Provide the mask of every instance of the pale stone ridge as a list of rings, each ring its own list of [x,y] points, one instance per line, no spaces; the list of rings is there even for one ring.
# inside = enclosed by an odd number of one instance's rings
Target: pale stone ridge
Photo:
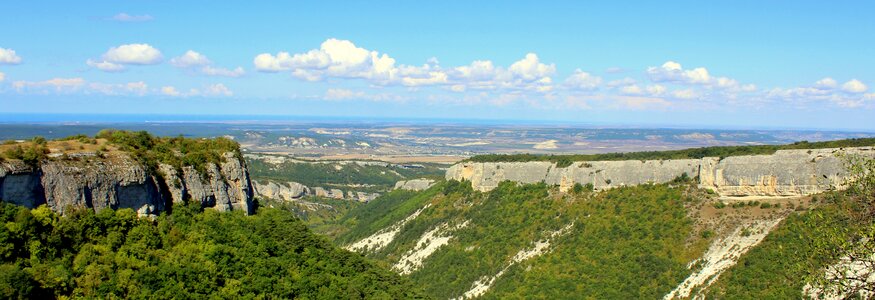
[[[312,193],[310,189],[302,184],[295,182],[278,183],[270,181],[263,183],[256,181],[255,184],[257,195],[268,198],[286,201],[294,201]]]
[[[681,160],[657,160],[643,161],[637,160],[576,162],[567,167],[559,168],[550,162],[509,162],[487,163],[463,163],[455,165],[449,168],[446,174],[447,180],[466,180],[471,182],[474,189],[485,192],[494,189],[501,182],[507,180],[522,183],[534,183],[543,182],[549,185],[559,185],[560,190],[565,191],[571,189],[577,182],[582,185],[591,184],[597,190],[648,183],[658,183],[670,181],[685,173],[691,177],[698,175],[699,165],[699,160],[693,159]]]
[[[420,191],[425,190],[429,188],[434,184],[435,180],[420,178],[422,179],[414,179],[396,182],[394,189],[399,189],[415,191]]]
[[[597,190],[649,183],[663,183],[671,181],[685,173],[691,178],[698,178],[700,187],[712,190],[725,197],[752,196],[799,196],[819,193],[835,188],[842,188],[848,176],[843,159],[837,154],[848,154],[875,157],[875,147],[856,147],[801,150],[779,150],[770,155],[757,155],[735,156],[724,158],[708,157],[700,159],[603,161],[574,162],[570,167],[558,168],[553,162],[512,162],[460,163],[449,168],[445,176],[447,180],[469,180],[474,189],[483,192],[492,190],[501,182],[507,180],[520,183],[534,183],[543,182],[549,185],[558,185],[561,191],[567,191],[578,183],[582,185],[591,184]]]
[[[252,203],[253,191],[245,163],[237,159],[233,153],[225,153],[225,161],[219,165],[207,164],[204,176],[190,166],[178,171],[170,165],[159,164],[157,172],[151,172],[144,166],[126,155],[80,160],[45,160],[38,167],[28,166],[20,161],[12,160],[0,163],[0,199],[31,208],[46,204],[54,211],[64,214],[65,209],[82,207],[99,211],[106,208],[132,208],[142,215],[155,216],[168,209],[171,204],[184,202],[186,198],[199,202],[203,207],[211,207],[220,211],[241,210],[249,214],[253,213],[254,207]]]

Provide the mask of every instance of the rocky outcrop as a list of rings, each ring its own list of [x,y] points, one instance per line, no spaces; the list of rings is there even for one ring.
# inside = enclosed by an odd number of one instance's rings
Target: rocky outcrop
[[[399,181],[395,184],[394,189],[400,189],[416,191],[420,191],[425,190],[432,186],[435,181],[430,179],[411,179],[413,180]]]
[[[255,181],[255,187],[256,193],[258,196],[270,199],[288,201],[299,201],[306,196],[313,196],[340,199],[344,199],[363,202],[368,202],[381,195],[378,193],[374,193],[358,192],[350,190],[345,192],[339,189],[328,189],[321,187],[313,187],[312,189],[299,183],[295,182],[278,183],[270,181],[261,182]]]
[[[151,172],[143,165],[125,155],[113,155],[105,158],[73,159],[53,159],[43,161],[39,167],[28,166],[19,161],[12,160],[0,163],[0,199],[32,208],[44,204],[60,214],[69,208],[85,207],[98,211],[107,208],[132,208],[142,215],[156,215],[166,210],[174,203],[181,203],[188,199],[199,202],[203,206],[222,211],[239,210],[252,213],[254,209],[252,202],[253,191],[246,166],[231,153],[226,153],[224,162],[219,165],[207,163],[205,175],[190,167],[178,170],[168,165],[160,164],[157,172]]]
[[[328,189],[320,187],[314,187],[313,190],[313,194],[318,197],[322,197],[338,199],[344,199],[344,193],[342,190],[338,189]]]
[[[699,167],[699,160],[691,159],[683,160],[619,161],[605,161],[575,162],[570,167],[559,168],[550,162],[509,162],[487,163],[463,163],[455,165],[449,168],[446,174],[447,179],[471,181],[473,188],[480,191],[488,191],[494,189],[501,182],[506,180],[523,183],[533,183],[544,182],[550,185],[559,185],[560,190],[567,191],[577,183],[584,185],[588,183],[593,185],[598,190],[620,186],[667,182],[685,173],[690,177],[697,176]]]
[[[823,192],[835,187],[841,188],[848,176],[844,163],[839,154],[848,154],[875,157],[875,148],[871,147],[843,148],[800,150],[780,150],[770,155],[733,156],[725,158],[707,157],[702,159],[602,161],[576,162],[570,166],[561,168],[550,162],[459,163],[449,168],[446,174],[448,180],[466,180],[471,182],[474,189],[481,191],[489,191],[505,180],[523,183],[544,182],[551,185],[558,185],[561,191],[566,191],[578,183],[585,185],[589,183],[597,190],[629,185],[668,182],[685,173],[691,178],[698,178],[700,187],[712,190],[724,197],[755,196],[800,196]]]
[[[299,183],[295,182],[277,183],[268,181],[264,183],[260,183],[256,180],[255,185],[256,191],[259,196],[267,198],[288,201],[292,201],[303,197],[312,194],[309,188]]]
[[[734,156],[721,159],[717,158],[702,158],[699,186],[712,190],[725,197],[752,196],[795,196],[815,194],[834,188],[842,188],[848,176],[844,161],[839,154],[861,155],[875,158],[875,148],[867,147],[841,149],[836,148],[803,150],[780,150],[772,155]]]

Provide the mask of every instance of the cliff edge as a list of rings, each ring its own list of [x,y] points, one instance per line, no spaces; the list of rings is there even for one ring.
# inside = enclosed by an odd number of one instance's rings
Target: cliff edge
[[[471,182],[474,189],[485,192],[491,190],[504,180],[525,183],[544,182],[551,185],[558,185],[563,192],[578,184],[584,185],[591,184],[596,191],[621,186],[668,182],[685,174],[691,178],[697,178],[700,187],[714,191],[723,197],[761,196],[767,197],[782,196],[801,196],[819,193],[834,188],[842,188],[848,175],[841,155],[859,155],[875,157],[875,147],[855,147],[850,148],[834,148],[791,150],[777,150],[774,154],[734,156],[724,158],[710,157],[699,159],[598,161],[580,161],[561,168],[550,162],[543,161],[523,162],[468,162],[457,164],[449,168],[446,174],[448,180],[466,180]]]
[[[27,151],[48,154],[37,159],[29,158],[18,159],[8,153],[0,161],[0,200],[32,208],[45,204],[54,211],[63,214],[68,208],[88,208],[97,211],[107,208],[132,208],[141,215],[156,215],[171,209],[172,205],[192,201],[220,211],[240,210],[248,214],[254,213],[253,189],[245,163],[236,152],[220,152],[237,146],[233,144],[224,148],[208,148],[215,153],[211,159],[201,160],[196,166],[185,162],[188,158],[178,150],[167,150],[171,158],[181,157],[174,165],[158,159],[145,159],[156,154],[141,149],[110,143],[104,139],[84,139],[83,143],[73,141],[25,142],[18,145],[3,145],[7,148],[14,146],[18,149],[30,147]],[[210,140],[188,141],[177,137],[175,142],[184,141],[188,147]],[[89,145],[101,148],[96,151],[86,151]],[[147,138],[160,142],[164,138],[155,138],[145,134]]]

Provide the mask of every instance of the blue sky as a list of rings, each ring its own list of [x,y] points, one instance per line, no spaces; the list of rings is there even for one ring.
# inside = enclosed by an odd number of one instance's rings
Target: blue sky
[[[0,113],[170,114],[226,114],[307,116],[540,120],[570,123],[751,128],[818,128],[875,130],[875,20],[869,16],[875,5],[864,1],[731,1],[704,4],[700,1],[511,2],[507,1],[372,1],[340,2],[124,1],[19,1],[2,4],[0,24]]]

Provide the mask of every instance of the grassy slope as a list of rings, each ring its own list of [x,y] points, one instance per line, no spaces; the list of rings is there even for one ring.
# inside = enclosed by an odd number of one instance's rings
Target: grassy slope
[[[820,268],[826,265],[826,259],[812,255],[812,244],[826,232],[838,228],[848,228],[856,226],[849,218],[848,211],[833,201],[835,194],[827,194],[826,203],[811,211],[798,212],[791,215],[766,237],[761,244],[741,256],[737,264],[722,275],[706,292],[709,299],[801,299],[806,276],[819,273]]]
[[[381,229],[389,226],[411,214],[428,203],[446,184],[442,182],[423,192],[417,192],[402,190],[395,190],[383,195],[365,205],[353,209],[337,222],[350,230],[340,235],[335,241],[338,244],[347,244],[367,236]]]
[[[702,247],[690,247],[697,250],[684,250],[689,238],[699,239],[693,232],[692,221],[687,217],[685,206],[697,201],[685,195],[685,187],[673,188],[666,185],[627,187],[596,194],[585,193],[580,195],[557,194],[552,188],[543,184],[517,185],[507,182],[488,193],[475,192],[467,185],[452,181],[441,184],[429,191],[434,196],[428,199],[413,197],[417,205],[408,205],[407,201],[398,202],[395,206],[405,205],[410,207],[391,211],[395,216],[375,218],[382,224],[392,224],[426,203],[433,206],[405,226],[393,242],[384,249],[368,255],[392,265],[407,251],[411,249],[423,233],[443,223],[458,224],[467,220],[469,226],[454,233],[453,241],[427,258],[424,268],[411,274],[410,278],[431,296],[437,298],[456,297],[467,291],[475,280],[498,273],[518,251],[531,248],[534,241],[544,238],[544,234],[575,222],[569,234],[557,240],[550,253],[510,268],[484,297],[491,298],[525,297],[540,298],[579,298],[582,294],[599,298],[660,298],[690,273],[685,264],[702,253]],[[366,236],[385,226],[351,231],[338,240],[348,242]]]

